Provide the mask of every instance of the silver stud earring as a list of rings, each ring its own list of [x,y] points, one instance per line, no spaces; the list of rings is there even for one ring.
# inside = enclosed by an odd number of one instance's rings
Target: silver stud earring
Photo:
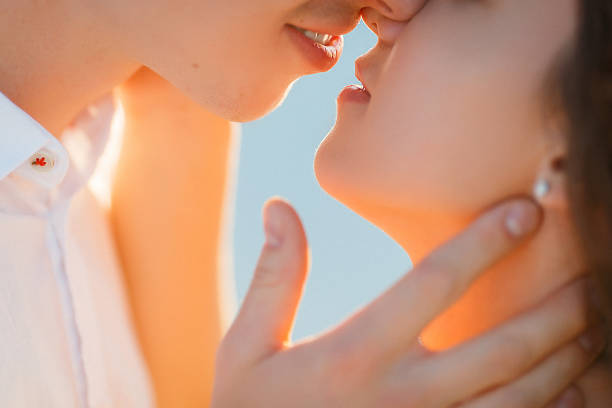
[[[550,182],[544,179],[539,179],[534,186],[533,190],[533,194],[536,199],[540,200],[550,192],[551,187]]]

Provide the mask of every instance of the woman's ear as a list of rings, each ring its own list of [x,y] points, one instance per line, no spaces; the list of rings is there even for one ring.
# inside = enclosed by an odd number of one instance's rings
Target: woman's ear
[[[557,210],[565,212],[569,209],[569,204],[567,190],[567,185],[566,168],[567,152],[565,143],[559,140],[552,146],[548,153],[543,159],[534,184],[534,196],[543,207]]]

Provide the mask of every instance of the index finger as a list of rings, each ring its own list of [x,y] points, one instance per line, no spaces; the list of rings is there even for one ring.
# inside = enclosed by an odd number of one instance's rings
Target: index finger
[[[462,232],[439,247],[381,295],[346,321],[336,330],[331,333],[333,346],[346,358],[349,353],[362,361],[366,359],[375,364],[391,360],[399,354],[403,353],[430,321],[454,303],[481,273],[515,248],[539,226],[542,215],[541,209],[532,199],[519,199],[503,203],[478,218]]]

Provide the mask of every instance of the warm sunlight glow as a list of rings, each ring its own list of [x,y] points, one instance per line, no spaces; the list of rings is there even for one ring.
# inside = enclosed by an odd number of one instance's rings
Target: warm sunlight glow
[[[113,116],[109,139],[104,152],[100,158],[98,165],[89,183],[90,188],[102,206],[109,209],[111,202],[111,182],[113,174],[113,170],[118,159],[122,140],[122,132],[125,116],[123,108],[119,100],[116,100],[117,107]]]

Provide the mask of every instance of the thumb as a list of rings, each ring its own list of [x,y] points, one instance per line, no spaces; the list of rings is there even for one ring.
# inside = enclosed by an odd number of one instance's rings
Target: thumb
[[[228,332],[229,342],[238,346],[239,353],[249,359],[257,359],[283,348],[290,342],[290,335],[309,269],[309,250],[304,230],[298,215],[288,202],[276,198],[268,201],[264,206],[263,215],[266,240],[249,288],[237,316]]]

